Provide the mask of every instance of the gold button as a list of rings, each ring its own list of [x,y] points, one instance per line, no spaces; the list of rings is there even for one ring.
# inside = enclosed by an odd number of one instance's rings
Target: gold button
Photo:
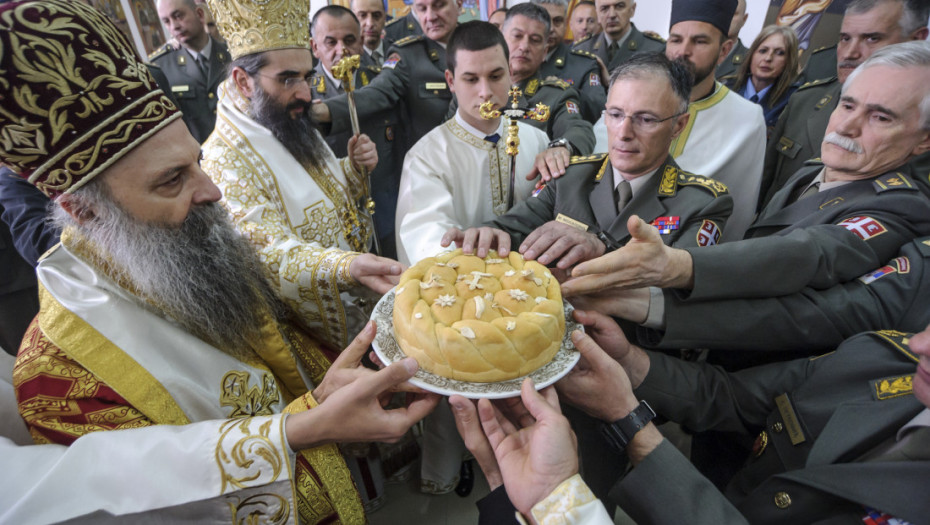
[[[772,429],[777,433],[779,433],[783,431],[783,425],[781,422],[777,422],[773,424]]]
[[[774,497],[774,501],[776,506],[781,509],[787,509],[791,504],[791,498],[787,492],[777,492]]]
[[[214,99],[214,95],[212,92],[208,94],[208,98],[212,99],[213,97]]]

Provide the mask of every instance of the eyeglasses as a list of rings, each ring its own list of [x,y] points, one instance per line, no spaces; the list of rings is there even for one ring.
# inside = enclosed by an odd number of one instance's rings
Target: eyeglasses
[[[678,113],[665,118],[660,119],[652,115],[643,113],[636,113],[631,115],[627,115],[621,110],[604,110],[603,112],[607,126],[619,127],[627,117],[630,119],[633,127],[638,131],[649,132],[655,130],[661,123],[680,116],[687,112]]]
[[[256,73],[257,76],[272,79],[283,85],[286,90],[293,90],[299,87],[301,83],[306,84],[312,91],[313,73],[308,73],[305,77],[295,76],[282,77],[278,76],[264,75]]]

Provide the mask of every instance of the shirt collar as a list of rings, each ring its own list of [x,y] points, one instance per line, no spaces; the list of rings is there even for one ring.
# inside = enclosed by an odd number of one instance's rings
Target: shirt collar
[[[632,197],[635,197],[639,191],[655,174],[659,168],[657,168],[650,172],[627,181],[630,183]],[[617,169],[611,166],[613,173],[614,189],[616,189],[623,180],[627,180],[622,176]]]
[[[499,124],[496,130],[489,134],[484,133],[471,125],[464,120],[461,115],[461,110],[457,109],[455,116],[456,123],[465,129],[469,133],[483,140],[486,136],[498,133],[503,139],[503,133],[504,119],[500,118]]]
[[[622,48],[622,47],[631,35],[633,25],[631,21],[626,31],[622,37],[616,41],[618,45],[618,48]],[[603,36],[608,48],[613,41],[606,32],[602,32]]]
[[[211,55],[212,47],[212,38],[208,38],[208,41],[204,48],[199,51],[195,51],[189,48],[185,47],[185,49],[195,60],[200,58],[201,54],[202,55],[207,58],[208,61]]]
[[[382,60],[386,58],[384,50],[384,40],[380,39],[377,48],[371,49],[364,47],[365,52],[370,56],[375,52],[381,53]]]
[[[756,90],[753,83],[751,79],[746,82],[746,86],[743,91],[743,96],[748,100],[754,95],[758,95],[758,100],[762,100],[774,85],[775,84],[771,84],[759,91]]]
[[[930,427],[930,408],[925,408],[920,413],[902,427],[897,434],[896,439],[900,440],[906,432],[910,429],[918,427]]]

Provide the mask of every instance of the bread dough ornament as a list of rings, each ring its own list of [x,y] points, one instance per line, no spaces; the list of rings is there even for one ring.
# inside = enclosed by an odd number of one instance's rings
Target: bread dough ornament
[[[519,252],[511,251],[507,257],[501,257],[493,250],[483,259],[473,255],[464,255],[460,249],[421,260],[402,274],[395,292],[393,319],[395,338],[405,355],[414,357],[422,368],[434,374],[456,380],[487,383],[508,380],[529,374],[548,363],[559,350],[565,331],[565,319],[559,283],[547,268],[534,261],[525,261]]]

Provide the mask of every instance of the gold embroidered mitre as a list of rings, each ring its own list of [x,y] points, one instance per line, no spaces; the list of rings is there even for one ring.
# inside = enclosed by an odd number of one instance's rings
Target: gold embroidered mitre
[[[278,49],[295,48],[310,49],[309,40],[309,2],[293,0],[208,0],[208,4],[213,13],[220,33],[226,40],[230,54],[234,60],[250,54]]]
[[[74,191],[102,172],[135,147],[176,119],[181,118],[181,113],[159,88],[127,39],[106,16],[81,2],[58,0],[32,0],[0,4],[0,161],[51,197]]]

